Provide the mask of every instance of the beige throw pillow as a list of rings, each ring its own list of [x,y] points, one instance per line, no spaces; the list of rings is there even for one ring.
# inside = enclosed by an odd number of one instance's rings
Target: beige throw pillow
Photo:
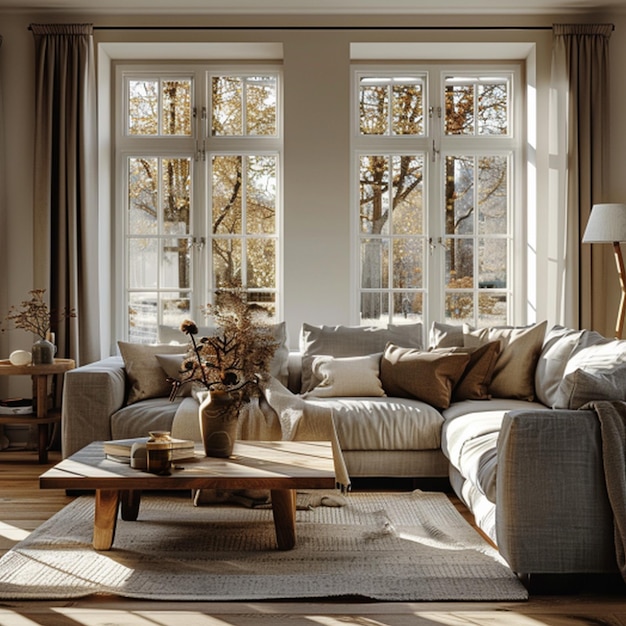
[[[126,372],[130,385],[128,394],[127,405],[149,398],[170,396],[171,386],[167,381],[167,375],[157,359],[157,355],[168,354],[181,354],[181,359],[186,350],[186,346],[182,345],[152,344],[141,344],[118,341],[118,346],[125,365]]]
[[[388,396],[410,398],[415,398],[439,409],[444,409],[449,407],[453,388],[461,377],[470,359],[470,354],[445,349],[426,351],[401,347],[391,344],[386,349],[381,360],[380,373],[383,388]]]
[[[337,358],[330,356],[319,356],[314,358],[312,366],[313,375],[322,381],[305,395],[312,397],[376,397],[385,395],[379,376],[379,366],[381,354],[377,354],[360,357],[353,357]]]
[[[548,322],[544,321],[535,325],[524,327],[493,327],[464,332],[464,343],[466,347],[476,347],[492,341],[499,341],[501,345],[501,352],[494,369],[493,377],[488,391],[493,397],[519,399],[531,401],[535,399],[535,371],[538,359],[541,352]]]

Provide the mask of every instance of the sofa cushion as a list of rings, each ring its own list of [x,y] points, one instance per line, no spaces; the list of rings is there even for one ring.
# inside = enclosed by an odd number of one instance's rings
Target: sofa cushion
[[[311,365],[315,356],[324,355],[336,357],[344,357],[363,356],[383,352],[387,343],[391,342],[404,347],[422,348],[422,323],[399,325],[388,324],[387,328],[352,326],[319,326],[303,323],[300,338],[300,350],[302,354],[302,371],[301,392],[307,392],[315,386],[315,381],[312,377]]]
[[[287,328],[285,322],[268,325],[278,345],[270,364],[270,374],[279,380],[283,385],[287,385],[288,381],[288,358],[289,354]],[[188,336],[177,327],[172,327],[163,325],[159,325],[158,330],[158,338],[160,343],[177,344],[184,344],[186,347],[189,343]],[[198,327],[198,337],[218,335],[220,331],[220,328],[209,326]]]
[[[161,354],[184,354],[186,347],[181,345],[153,344],[141,344],[118,341],[118,345],[124,364],[130,386],[128,392],[127,404],[131,404],[145,399],[157,397],[168,397],[171,390],[171,384],[167,382],[167,377],[166,373],[159,363],[156,357]]]
[[[563,378],[569,359],[577,352],[586,347],[607,341],[604,337],[595,331],[579,330],[570,329],[556,324],[547,332],[535,371],[535,387],[537,399],[547,406],[556,408],[558,390]]]
[[[547,321],[526,327],[493,327],[464,332],[464,343],[466,347],[479,346],[491,341],[499,340],[501,344],[501,352],[495,367],[489,391],[492,396],[506,398],[533,400],[535,396],[535,388],[534,384],[536,364],[541,352],[546,331]]]
[[[558,387],[555,396],[554,408],[578,409],[589,401],[608,400],[622,401],[626,400],[626,340],[610,340],[606,339],[603,342],[588,346],[576,351],[568,361],[564,371],[562,380]]]
[[[413,399],[402,399],[389,397],[355,398],[311,398],[306,401],[310,404],[320,405],[331,408],[340,446],[343,451],[350,450],[394,451],[401,450],[436,450],[440,448],[443,419],[442,414],[430,405]]]
[[[470,359],[470,354],[446,349],[426,351],[389,344],[386,348],[381,361],[380,369],[383,388],[388,396],[407,398],[415,398],[438,408],[445,408],[449,406],[453,388],[461,377]]]
[[[170,402],[168,398],[152,398],[122,408],[113,414],[110,419],[111,433],[111,439],[122,439],[147,436],[151,431],[160,430],[171,431],[175,414],[182,400],[177,400]]]
[[[456,403],[443,413],[445,420],[442,430],[442,451],[456,470],[492,502],[496,502],[497,450],[498,438],[504,415],[511,410],[529,407],[529,402],[506,399],[496,399],[488,402],[470,401]],[[542,404],[532,403],[538,408],[545,409]]]
[[[311,397],[368,396],[373,397],[385,395],[379,376],[380,354],[357,357],[338,358],[330,356],[318,356],[314,358],[312,365],[312,376],[322,381],[304,395]]]

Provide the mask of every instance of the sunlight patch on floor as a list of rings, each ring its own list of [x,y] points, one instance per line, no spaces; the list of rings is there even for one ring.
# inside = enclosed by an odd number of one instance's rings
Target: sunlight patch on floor
[[[11,541],[20,541],[28,537],[31,531],[26,530],[12,525],[5,522],[0,522],[0,537],[8,539]]]
[[[233,623],[222,619],[194,611],[136,611],[84,609],[68,608],[59,607],[52,610],[69,618],[79,626],[108,626],[120,624],[128,626],[233,626]]]
[[[464,611],[460,612],[454,611],[444,613],[438,612],[424,612],[420,611],[415,613],[416,616],[431,621],[427,622],[443,626],[468,626],[472,625],[481,626],[546,626],[547,623],[542,621],[510,611],[505,612],[499,611]]]

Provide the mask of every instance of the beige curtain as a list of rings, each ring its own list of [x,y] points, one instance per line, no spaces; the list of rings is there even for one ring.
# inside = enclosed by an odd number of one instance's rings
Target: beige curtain
[[[36,107],[34,183],[34,287],[47,289],[51,311],[74,308],[78,316],[55,327],[58,356],[73,358],[80,364],[100,358],[98,278],[97,149],[95,71],[92,26],[83,24],[62,24],[44,25],[32,24],[36,57]]]
[[[551,169],[556,171],[551,196],[550,211],[557,211],[557,218],[550,221],[558,226],[550,234],[550,244],[561,265],[556,278],[555,300],[553,310],[556,320],[568,326],[594,329],[604,332],[604,303],[601,291],[606,255],[600,246],[581,245],[581,238],[593,204],[609,200],[604,195],[606,166],[608,162],[609,128],[609,40],[613,27],[609,24],[578,24],[574,25],[553,25],[553,41],[551,115],[553,126],[551,153]]]

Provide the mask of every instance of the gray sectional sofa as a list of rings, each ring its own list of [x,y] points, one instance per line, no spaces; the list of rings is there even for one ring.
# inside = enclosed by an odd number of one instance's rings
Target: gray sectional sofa
[[[299,351],[288,353],[282,324],[276,327],[282,342],[271,373],[302,400],[330,407],[350,477],[449,477],[451,487],[472,512],[479,527],[495,543],[514,571],[520,574],[616,573],[613,516],[606,491],[600,425],[595,410],[583,408],[590,400],[626,400],[626,342],[606,339],[594,332],[554,327],[548,330],[545,323],[525,327],[476,329],[435,323],[424,342],[421,325],[393,326],[383,329],[302,325]],[[174,375],[186,346],[166,343],[140,347],[119,344],[122,354],[67,372],[63,391],[62,450],[65,457],[92,441],[141,436],[152,430],[171,430],[175,436],[196,436],[193,425],[180,426],[175,416],[185,398],[169,401],[165,374]]]

